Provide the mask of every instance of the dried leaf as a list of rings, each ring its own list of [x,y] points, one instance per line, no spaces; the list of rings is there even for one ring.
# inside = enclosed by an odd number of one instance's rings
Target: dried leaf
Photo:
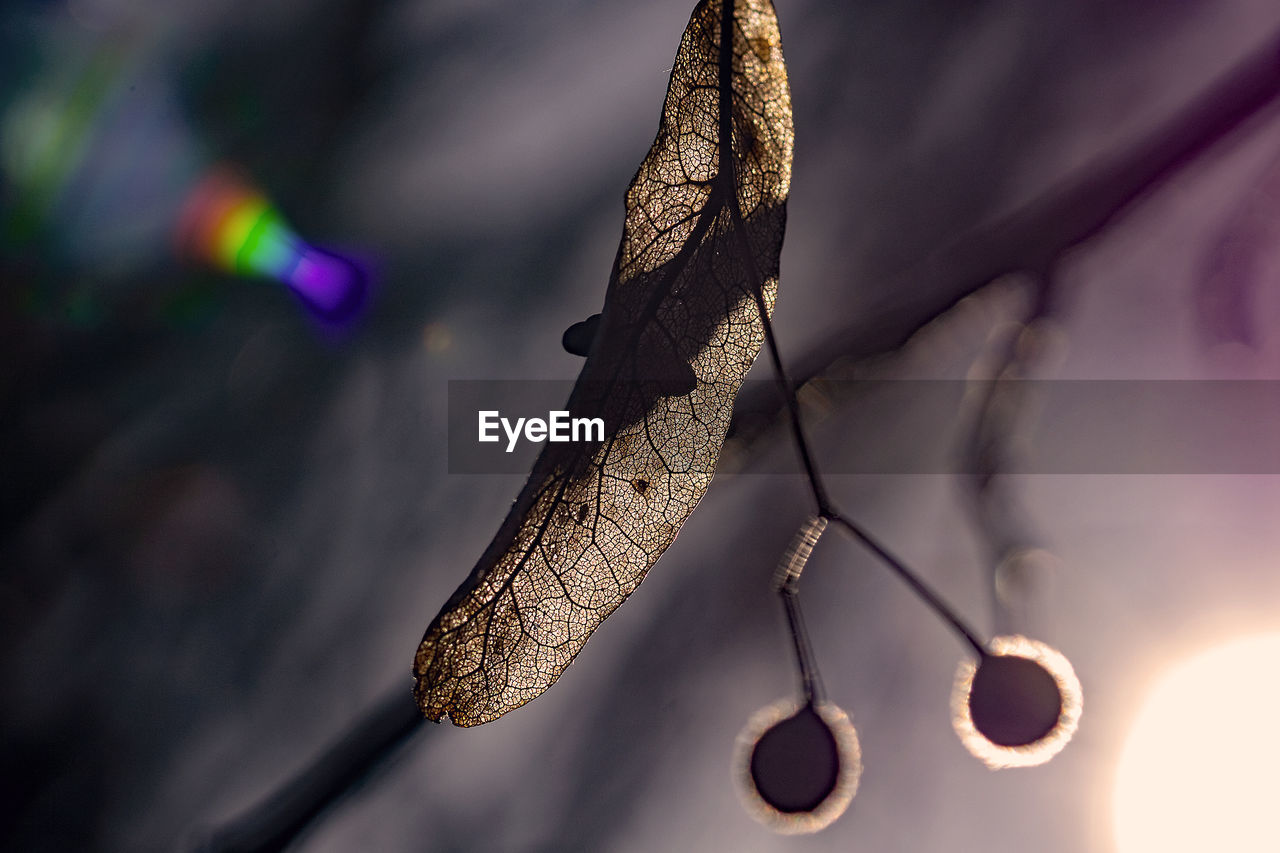
[[[675,537],[711,482],[739,386],[765,339],[756,298],[770,312],[775,298],[793,142],[790,101],[775,14],[769,0],[703,0],[694,11],[677,54],[656,139],[627,192],[624,231],[594,342],[567,406],[575,417],[603,417],[606,440],[596,444],[548,444],[493,542],[426,632],[415,661],[416,697],[426,717],[466,726],[487,722],[536,698],[558,678],[602,621],[626,599]]]

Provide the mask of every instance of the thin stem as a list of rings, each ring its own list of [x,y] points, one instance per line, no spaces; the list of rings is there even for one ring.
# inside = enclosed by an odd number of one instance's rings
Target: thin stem
[[[755,295],[759,314],[778,383],[785,396],[792,434],[803,463],[820,517],[839,524],[900,577],[936,614],[950,625],[975,651],[980,658],[986,654],[986,646],[950,606],[935,593],[908,567],[860,527],[840,514],[830,500],[814,463],[803,428],[798,404],[790,381],[782,363],[771,324],[761,292],[757,288]],[[795,584],[790,587],[794,594]]]
[[[802,423],[794,387],[783,365],[767,308],[760,289],[756,288],[754,293],[777,383],[784,398],[789,417],[792,434],[806,474],[819,516],[828,518],[832,507],[827,492],[814,463]]]
[[[804,698],[807,704],[814,704],[824,699],[824,692],[811,645],[804,622],[799,600],[798,589],[784,587],[780,593],[796,655]]]
[[[815,659],[805,626],[799,600],[799,580],[807,562],[828,524],[827,519],[819,514],[800,527],[780,562],[775,577],[775,589],[779,594],[784,607],[801,677],[802,692],[806,703],[812,705],[822,700],[824,694]]]
[[[909,568],[856,523],[832,511],[827,517],[830,521],[843,527],[851,536],[874,554],[904,582],[942,619],[948,623],[975,651],[980,658],[986,654],[986,645],[949,605],[934,592]]]

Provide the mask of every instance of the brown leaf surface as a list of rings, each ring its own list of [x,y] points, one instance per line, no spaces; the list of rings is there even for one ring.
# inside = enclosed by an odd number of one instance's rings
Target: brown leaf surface
[[[607,428],[603,443],[548,444],[492,543],[428,629],[415,658],[416,696],[425,716],[467,726],[488,722],[538,696],[558,678],[602,621],[628,597],[672,541],[710,484],[740,384],[765,339],[756,296],[770,312],[775,298],[793,142],[790,100],[775,13],[768,0],[703,0],[694,11],[677,54],[656,139],[627,192],[624,231],[594,342],[567,406],[575,417],[602,417]]]

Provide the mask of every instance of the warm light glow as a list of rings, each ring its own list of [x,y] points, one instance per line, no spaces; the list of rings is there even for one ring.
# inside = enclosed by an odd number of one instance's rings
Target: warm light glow
[[[1118,766],[1113,800],[1117,853],[1185,853],[1211,851],[1238,853],[1274,853],[1280,849],[1280,820],[1275,809],[1280,798],[1280,686],[1280,635],[1266,635],[1233,642],[1196,656],[1167,672],[1150,692],[1132,726]]]
[[[844,813],[856,793],[862,770],[860,745],[855,728],[845,712],[833,704],[821,702],[816,705],[816,711],[835,739],[839,765],[836,783],[830,794],[811,812],[783,812],[766,802],[755,787],[750,768],[753,750],[766,731],[799,711],[802,704],[790,699],[784,699],[767,706],[754,713],[737,738],[733,767],[734,780],[744,806],[751,816],[770,829],[781,834],[799,834],[814,833],[827,827]]]
[[[1083,705],[1082,689],[1070,663],[1060,652],[1041,642],[1017,635],[993,637],[987,645],[991,655],[1018,657],[1033,661],[1052,677],[1060,697],[1060,710],[1056,724],[1041,738],[1025,745],[1007,746],[994,743],[975,728],[969,702],[977,666],[975,661],[963,661],[958,670],[952,696],[952,720],[954,729],[967,750],[993,769],[1035,766],[1047,762],[1062,750],[1071,739],[1078,727]]]

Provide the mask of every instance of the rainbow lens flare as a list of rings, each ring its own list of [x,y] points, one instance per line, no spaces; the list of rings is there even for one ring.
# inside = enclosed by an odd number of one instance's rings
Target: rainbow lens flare
[[[177,235],[179,253],[236,274],[265,276],[278,280],[292,290],[314,316],[329,324],[345,324],[354,320],[365,303],[369,287],[369,274],[350,258],[309,245],[298,236],[263,194],[227,168],[211,170],[191,191],[179,220]]]

